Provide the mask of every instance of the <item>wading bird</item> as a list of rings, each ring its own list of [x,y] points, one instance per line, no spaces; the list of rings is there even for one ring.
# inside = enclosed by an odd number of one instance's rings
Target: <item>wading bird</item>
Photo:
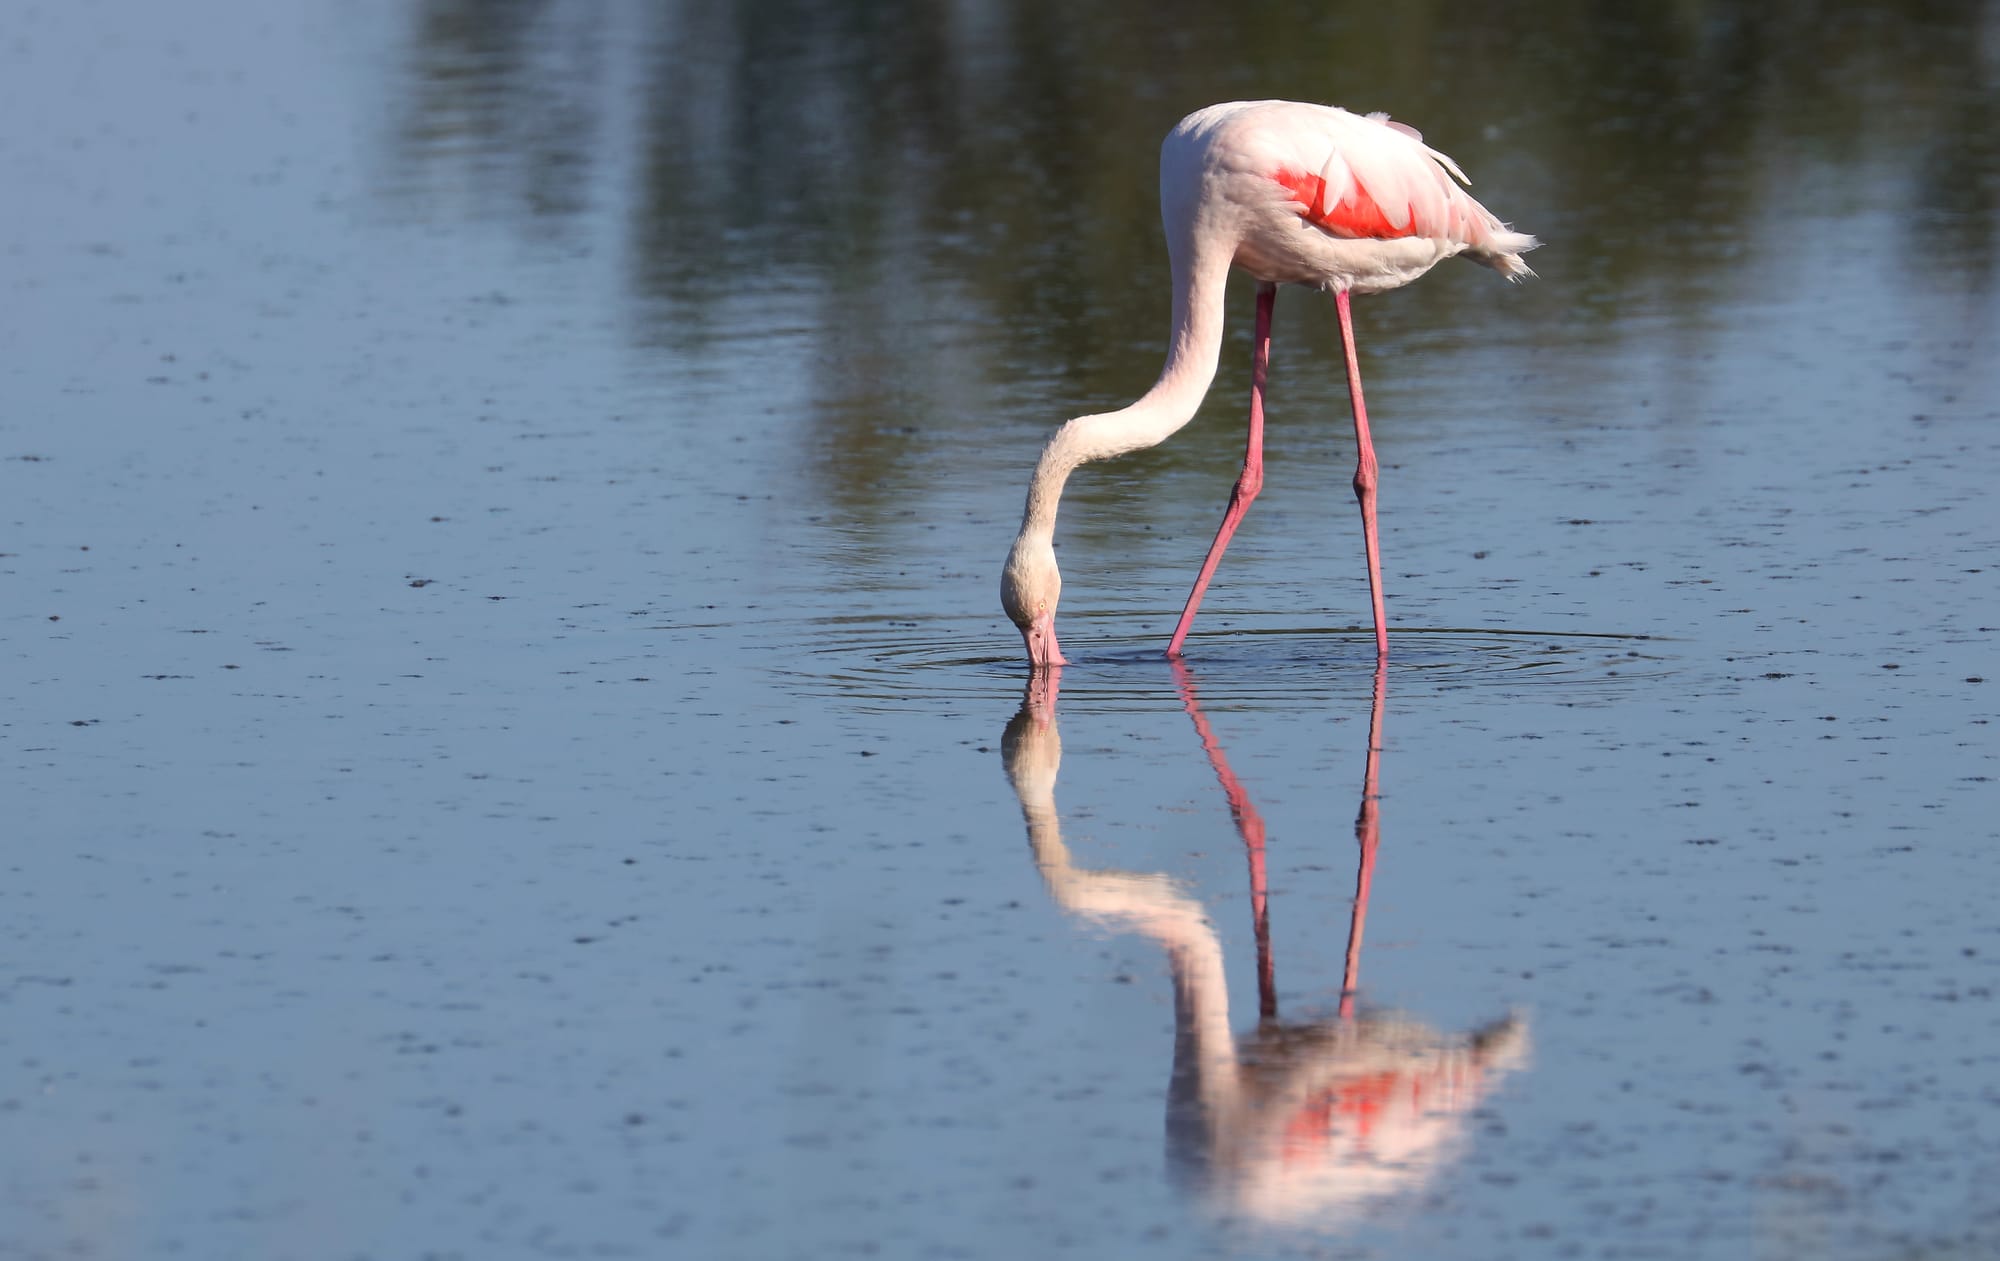
[[[1515,280],[1533,274],[1520,256],[1539,242],[1510,228],[1452,182],[1469,182],[1450,157],[1424,144],[1419,133],[1380,114],[1362,116],[1334,107],[1279,101],[1217,104],[1188,115],[1166,136],[1160,157],[1162,216],[1169,247],[1173,293],[1171,339],[1164,368],[1152,388],[1123,410],[1074,418],[1060,427],[1044,448],[1029,489],[1023,521],[1002,573],[1002,602],[1036,668],[1065,664],[1053,625],[1062,582],[1052,546],[1061,490],[1074,467],[1157,445],[1191,420],[1214,377],[1222,339],[1224,285],[1230,266],[1240,266],[1259,281],[1248,439],[1244,467],[1166,652],[1178,657],[1204,591],[1237,525],[1262,487],[1263,394],[1276,285],[1298,283],[1335,294],[1358,451],[1353,487],[1360,503],[1378,662],[1388,656],[1376,518],[1377,465],[1368,426],[1352,332],[1349,295],[1386,291],[1415,280],[1443,259],[1462,254]]]

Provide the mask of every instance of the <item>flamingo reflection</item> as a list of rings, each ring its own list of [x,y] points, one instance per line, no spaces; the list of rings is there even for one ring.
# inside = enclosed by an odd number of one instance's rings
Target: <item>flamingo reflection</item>
[[[1142,934],[1163,947],[1173,981],[1176,1029],[1167,1110],[1168,1157],[1177,1176],[1195,1185],[1213,1208],[1270,1224],[1331,1224],[1413,1192],[1461,1146],[1471,1111],[1503,1076],[1526,1063],[1526,1022],[1514,1015],[1454,1038],[1404,1015],[1356,1010],[1359,962],[1380,828],[1378,781],[1387,669],[1376,669],[1356,835],[1359,857],[1341,997],[1335,1016],[1301,1020],[1279,1019],[1265,862],[1265,827],[1201,710],[1194,677],[1183,662],[1174,663],[1180,695],[1225,795],[1248,858],[1253,922],[1258,955],[1259,1020],[1253,1032],[1238,1038],[1231,1026],[1222,946],[1201,905],[1168,876],[1078,867],[1063,840],[1053,792],[1062,756],[1056,713],[1061,670],[1038,673],[1002,741],[1005,766],[1022,808],[1035,861],[1054,899],[1067,911],[1105,927]]]

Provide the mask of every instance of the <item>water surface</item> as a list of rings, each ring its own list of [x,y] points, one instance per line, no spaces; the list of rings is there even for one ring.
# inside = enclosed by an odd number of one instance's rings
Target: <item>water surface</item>
[[[427,3],[154,6],[106,1],[21,8],[0,47],[0,751],[14,814],[0,895],[0,1113],[8,1122],[0,1251],[26,1256],[1979,1257],[2000,1246],[1995,774],[2000,336],[1995,286],[2000,27],[1991,6],[1687,6],[1632,16],[1273,4],[1226,16],[1199,5]],[[1267,484],[1210,593],[1181,673],[1158,656],[1240,459],[1251,292],[1239,286],[1219,380],[1198,420],[1160,449],[1078,473],[1061,519],[1067,671],[1032,690],[994,588],[1038,442],[1059,419],[1129,401],[1157,371],[1168,302],[1153,175],[1158,136],[1196,105],[1265,95],[1391,110],[1465,165],[1489,206],[1547,241],[1524,287],[1460,265],[1356,308],[1379,450],[1393,663],[1376,686],[1330,303],[1289,290],[1278,301]]]

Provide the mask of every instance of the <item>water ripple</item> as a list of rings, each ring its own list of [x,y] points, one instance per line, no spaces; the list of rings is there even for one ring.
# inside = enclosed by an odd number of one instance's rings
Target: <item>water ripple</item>
[[[848,700],[867,710],[933,709],[956,702],[1017,700],[1028,673],[1017,641],[995,641],[989,619],[842,617],[765,624],[753,647],[779,655],[787,662],[777,673],[800,695]],[[1664,640],[1638,635],[1403,626],[1392,633],[1392,679],[1436,692],[1475,691],[1484,696],[1546,695],[1570,703],[1606,703],[1679,669]],[[1242,709],[1296,710],[1302,703],[1369,697],[1374,663],[1372,632],[1367,627],[1296,627],[1275,614],[1236,614],[1228,628],[1190,636],[1186,659],[1207,703]],[[1179,708],[1158,617],[1114,614],[1070,619],[1062,643],[1071,663],[1061,676],[1064,704],[1109,709]]]

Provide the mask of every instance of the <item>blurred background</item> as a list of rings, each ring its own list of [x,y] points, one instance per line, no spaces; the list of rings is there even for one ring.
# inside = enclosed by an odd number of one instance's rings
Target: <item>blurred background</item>
[[[1728,328],[1721,307],[1767,303],[1801,270],[1866,284],[1879,267],[1900,279],[1885,301],[1938,300],[1971,338],[1992,336],[1999,78],[1992,6],[1977,3],[1484,6],[1297,4],[778,3],[759,4],[437,3],[417,5],[394,113],[385,195],[413,215],[494,218],[546,251],[613,250],[621,262],[632,338],[692,357],[729,341],[773,335],[774,310],[792,310],[812,378],[813,448],[848,494],[875,484],[922,493],[912,468],[971,397],[999,427],[1019,413],[1041,423],[1136,395],[1158,367],[1168,297],[1157,205],[1157,140],[1183,113],[1210,101],[1272,97],[1339,103],[1408,120],[1473,173],[1475,194],[1550,244],[1533,262],[1549,281],[1500,300],[1461,268],[1368,308],[1375,334],[1395,346],[1490,347],[1534,368],[1543,411],[1588,416],[1609,359],[1672,359],[1685,374]],[[1326,304],[1296,303],[1295,312],[1322,338]],[[919,423],[876,424],[885,410]]]

